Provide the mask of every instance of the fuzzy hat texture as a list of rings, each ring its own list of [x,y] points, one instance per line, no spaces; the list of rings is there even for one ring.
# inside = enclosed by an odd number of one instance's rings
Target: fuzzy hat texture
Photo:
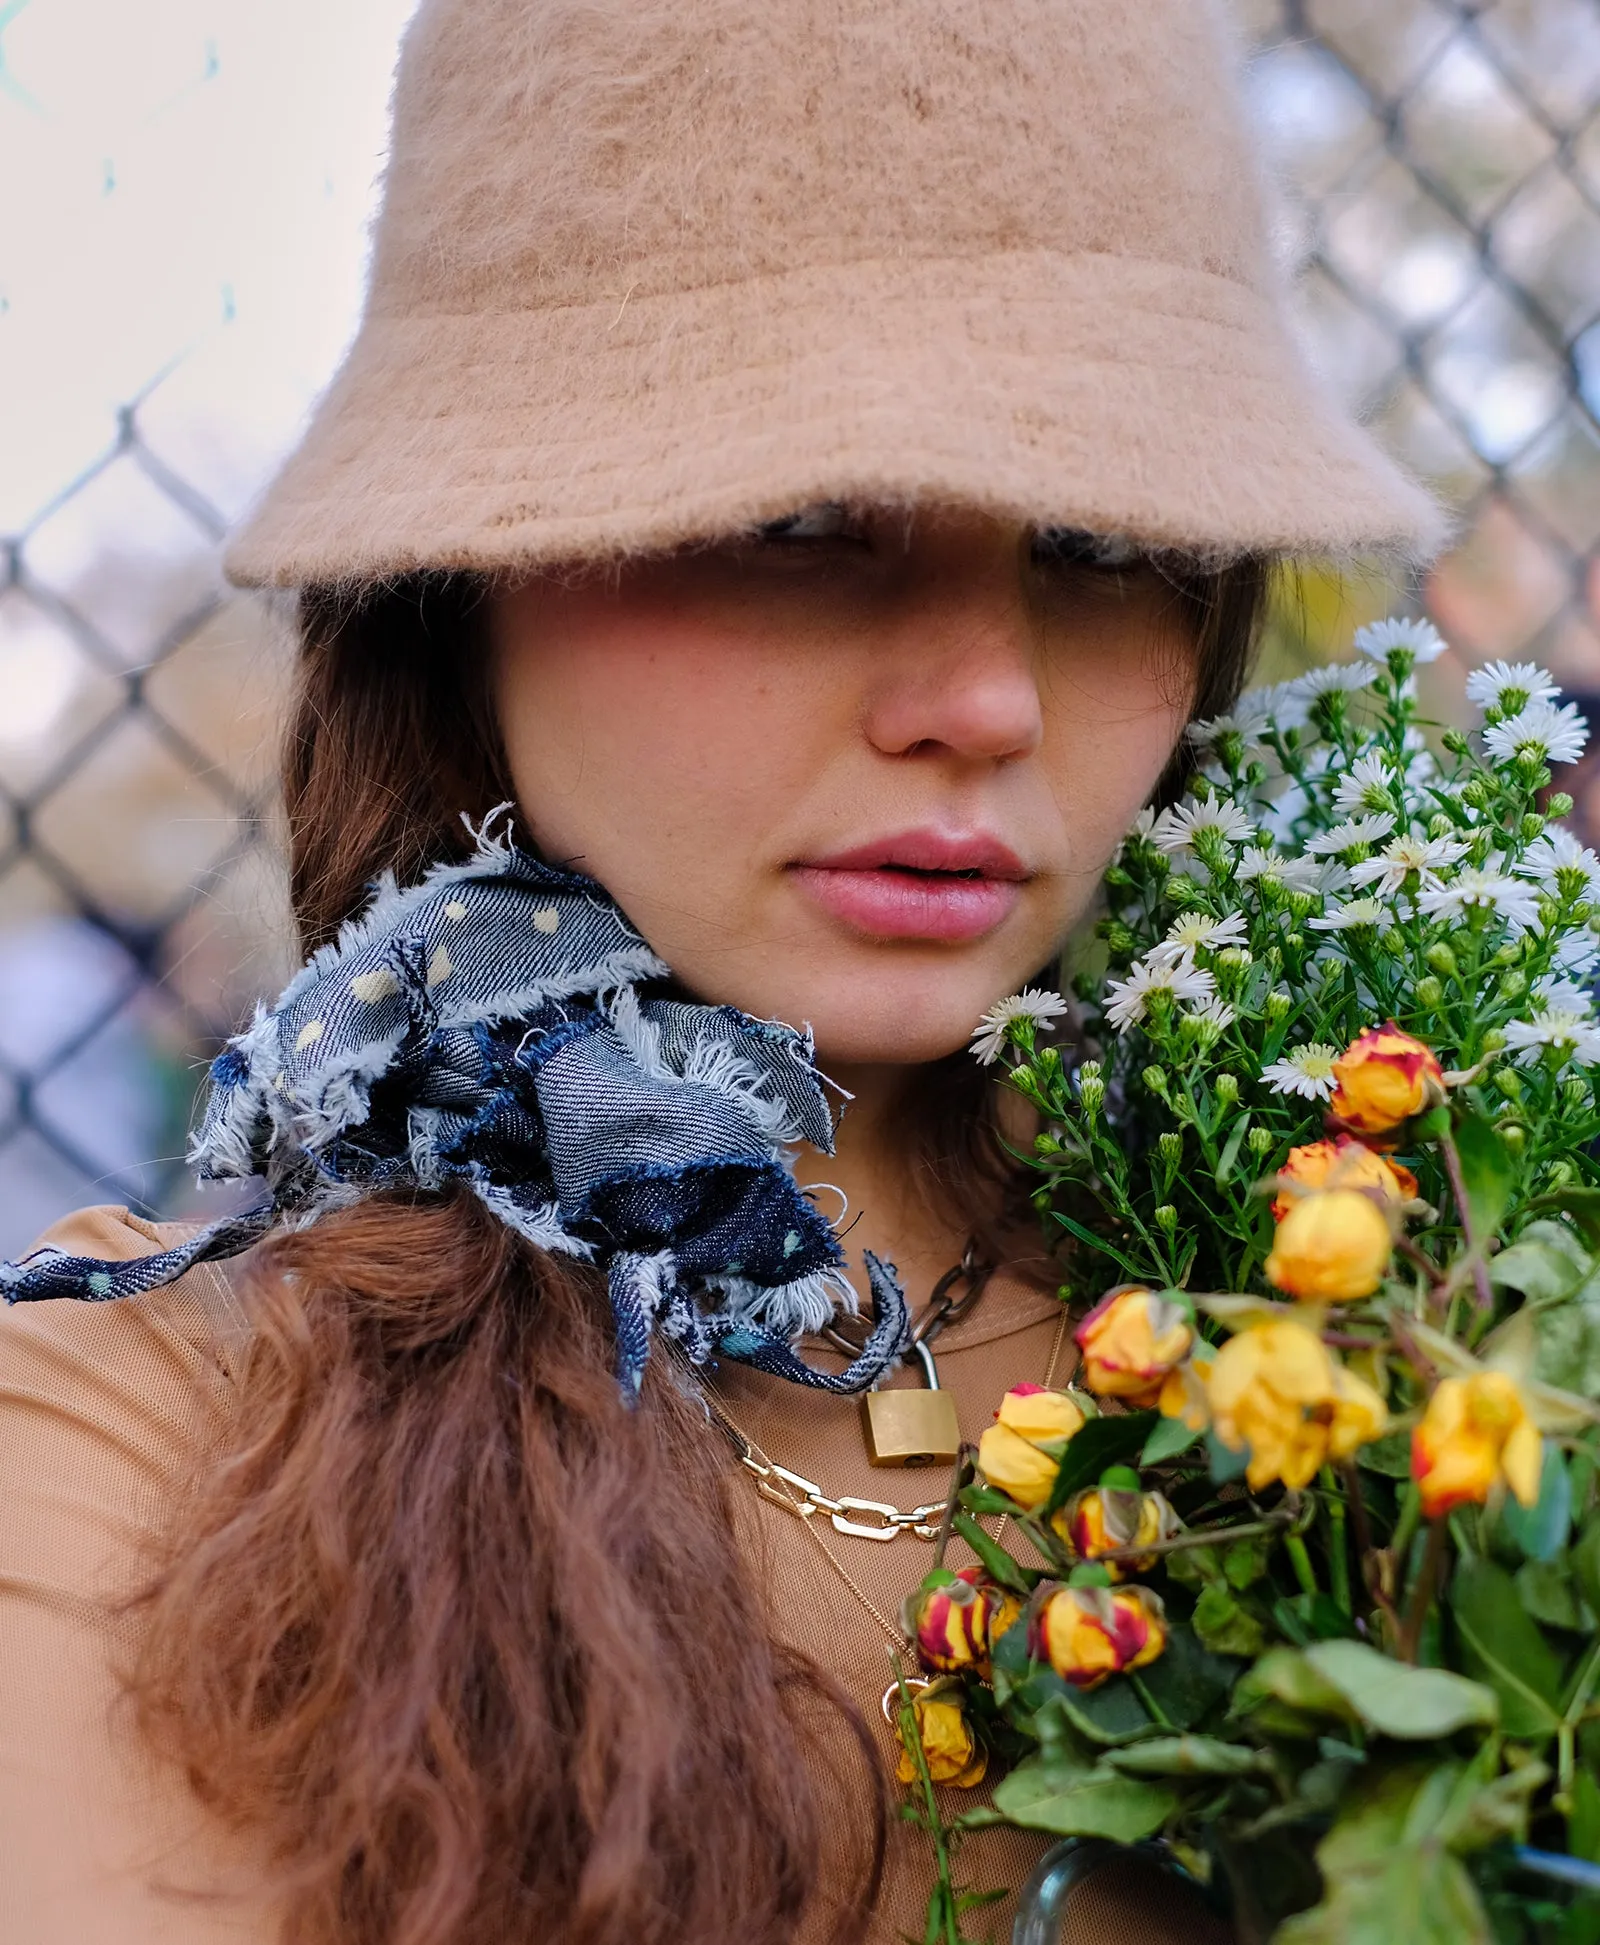
[[[1223,558],[1247,552],[1426,555],[1443,537],[1439,511],[1341,411],[1296,353],[1265,234],[1262,188],[1246,134],[1223,0],[488,0],[423,0],[400,57],[391,152],[366,317],[305,438],[233,545],[228,570],[242,584],[357,584],[424,567],[524,567],[606,560],[738,529],[820,499],[960,504],[1039,525],[1070,525]]]

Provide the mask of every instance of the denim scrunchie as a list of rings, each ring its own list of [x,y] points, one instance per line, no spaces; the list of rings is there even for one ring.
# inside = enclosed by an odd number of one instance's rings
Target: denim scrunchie
[[[791,1341],[855,1304],[834,1232],[793,1182],[785,1147],[800,1140],[831,1152],[832,1124],[808,1034],[737,1011],[640,994],[669,972],[595,881],[543,865],[484,822],[469,862],[439,867],[410,889],[380,880],[374,899],[212,1063],[210,1101],[190,1154],[203,1180],[265,1177],[271,1200],[251,1213],[218,1221],[175,1248],[131,1262],[102,1262],[47,1249],[0,1269],[0,1293],[10,1302],[59,1297],[114,1299],[169,1283],[198,1263],[240,1253],[277,1226],[307,1223],[369,1191],[466,1183],[498,1218],[535,1245],[604,1267],[616,1326],[619,1378],[628,1396],[637,1395],[653,1335],[676,1341],[695,1363],[721,1355],[830,1392],[865,1390],[901,1353],[907,1313],[892,1267],[867,1255],[875,1324],[859,1357],[837,1376],[803,1364]]]

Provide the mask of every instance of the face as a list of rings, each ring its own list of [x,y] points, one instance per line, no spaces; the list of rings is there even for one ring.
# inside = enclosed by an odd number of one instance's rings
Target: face
[[[695,996],[813,1027],[824,1066],[923,1062],[963,1046],[983,1011],[1051,962],[1173,749],[1194,687],[1193,655],[1173,590],[1148,565],[1110,565],[1077,536],[1038,536],[971,514],[863,517],[823,508],[730,544],[685,552],[573,583],[545,578],[499,592],[491,610],[491,691],[520,805],[543,855],[596,877]]]

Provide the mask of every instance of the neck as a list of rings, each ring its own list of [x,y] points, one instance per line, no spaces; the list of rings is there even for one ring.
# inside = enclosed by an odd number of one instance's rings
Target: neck
[[[919,1178],[909,1099],[917,1069],[885,1065],[829,1068],[830,1075],[853,1096],[840,1122],[832,1157],[804,1148],[796,1159],[795,1176],[805,1186],[831,1185],[848,1198],[846,1250],[857,1291],[864,1291],[864,1277],[859,1268],[862,1251],[869,1249],[895,1263],[912,1306],[924,1300],[933,1283],[962,1255],[968,1236],[959,1214],[939,1206],[939,1197]],[[818,1207],[831,1217],[836,1212],[825,1190],[817,1196]]]

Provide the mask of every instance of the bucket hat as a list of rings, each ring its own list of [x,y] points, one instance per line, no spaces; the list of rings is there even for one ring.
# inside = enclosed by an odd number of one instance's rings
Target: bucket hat
[[[1220,0],[466,0],[423,0],[401,50],[390,155],[364,322],[305,437],[231,547],[228,570],[242,584],[357,584],[423,567],[492,568],[608,560],[738,529],[820,499],[966,505],[1029,523],[1079,527],[1208,555],[1429,553],[1443,533],[1439,511],[1311,376],[1290,332]]]

